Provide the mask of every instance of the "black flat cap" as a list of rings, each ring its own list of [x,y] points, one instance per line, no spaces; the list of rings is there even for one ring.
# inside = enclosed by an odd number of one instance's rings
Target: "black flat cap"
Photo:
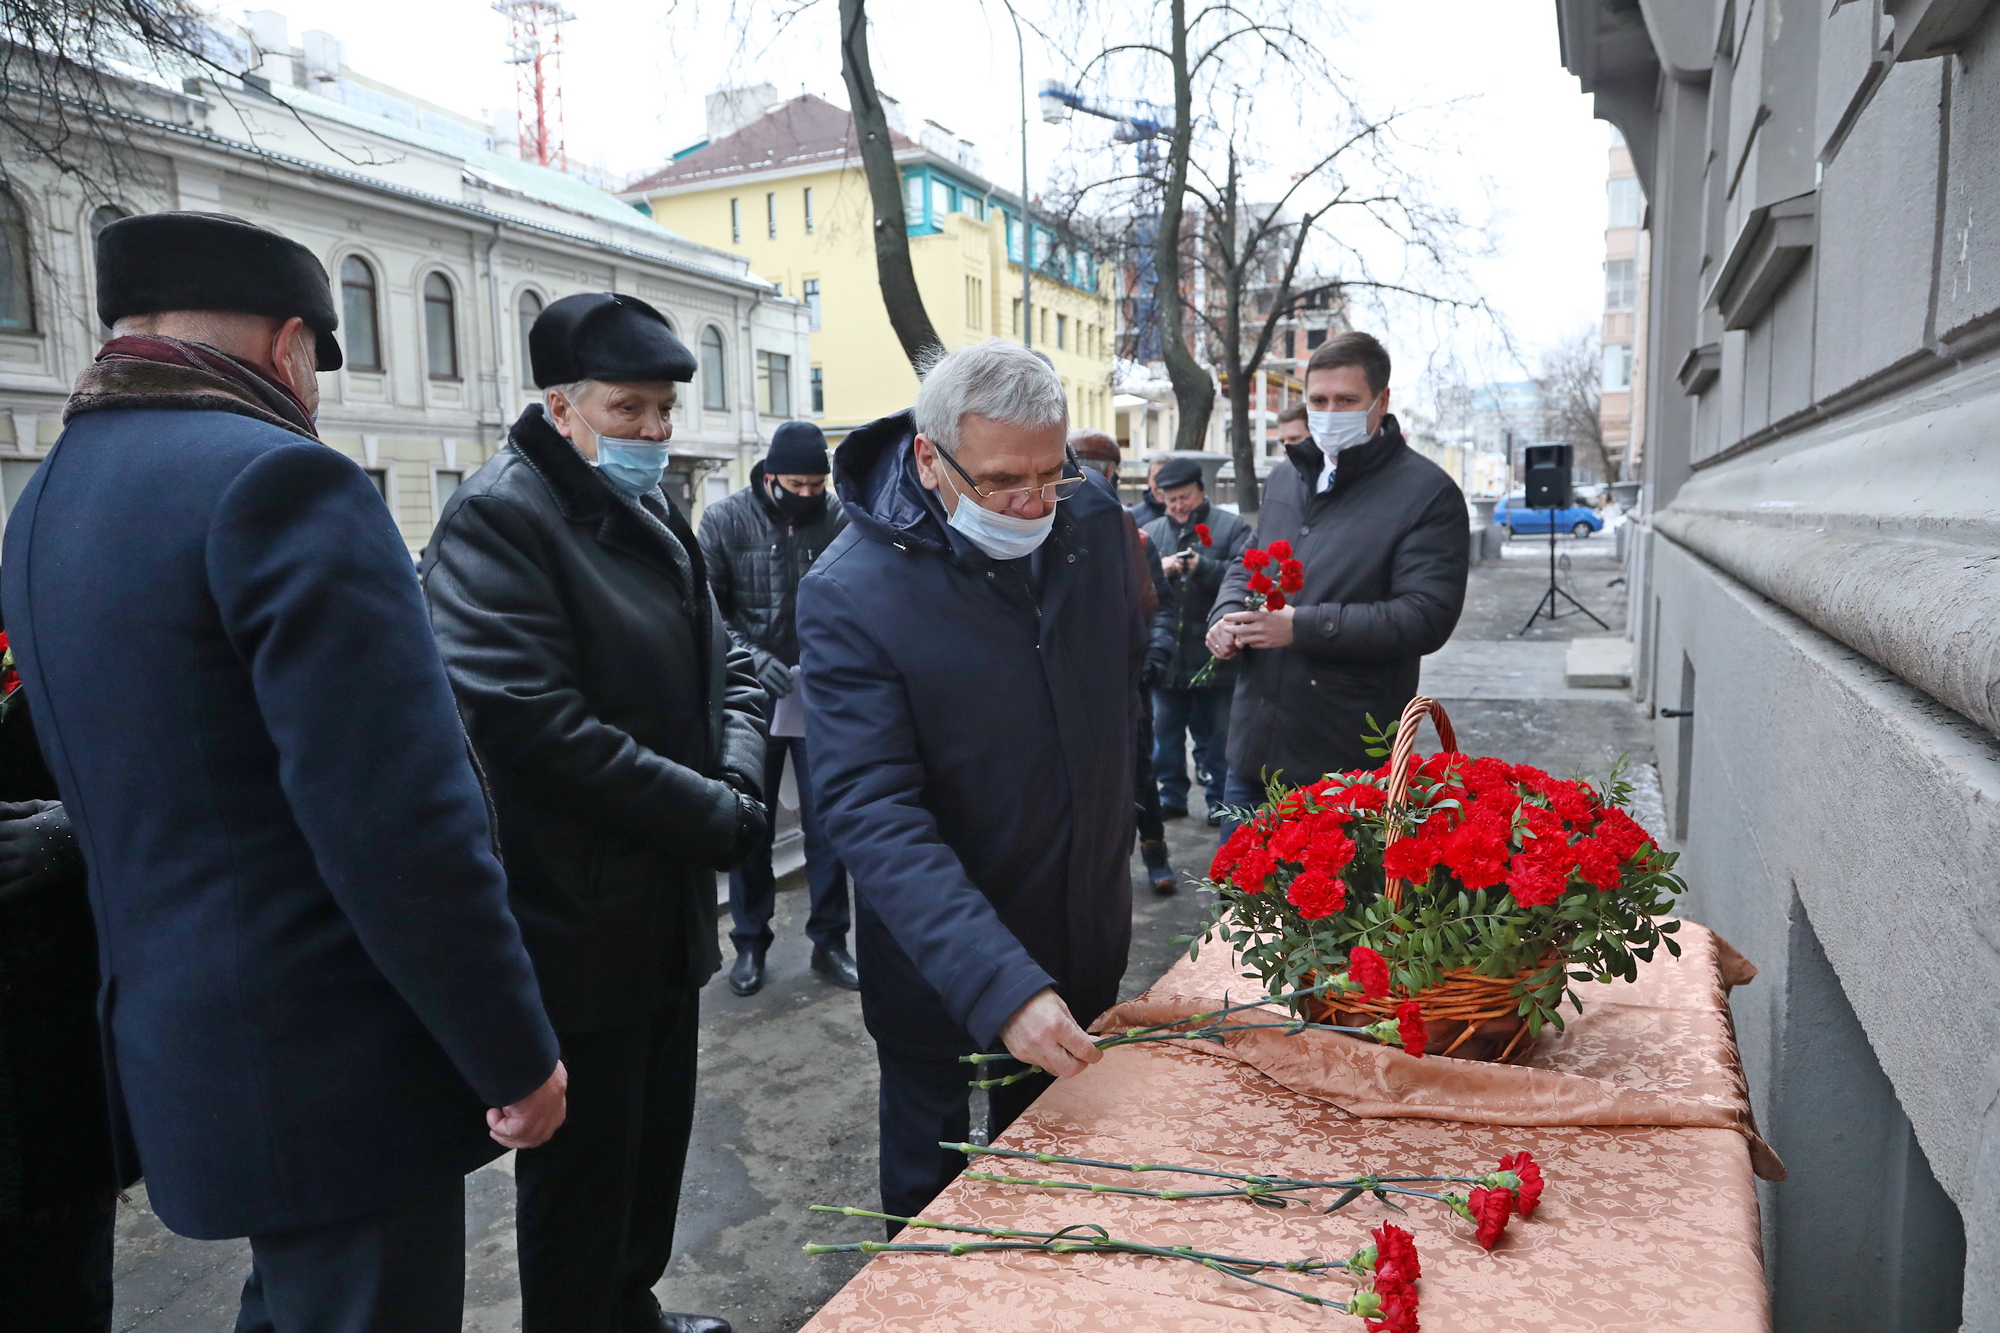
[[[565,297],[548,305],[536,319],[529,333],[530,360],[537,387],[545,388],[588,380],[628,383],[692,380],[697,367],[696,359],[654,307],[634,297],[611,293],[585,293]]]
[[[173,311],[213,311],[300,319],[317,334],[317,369],[338,370],[344,361],[334,334],[339,322],[326,270],[310,249],[274,231],[230,215],[201,212],[162,212],[124,217],[107,225],[96,240],[97,311],[106,327],[125,317]]]
[[[1204,471],[1200,462],[1191,458],[1175,458],[1167,461],[1160,468],[1154,478],[1154,486],[1161,491],[1191,484],[1202,485],[1205,491]]]

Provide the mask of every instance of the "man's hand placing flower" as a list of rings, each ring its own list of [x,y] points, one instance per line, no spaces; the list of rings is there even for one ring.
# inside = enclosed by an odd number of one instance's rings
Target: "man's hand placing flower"
[[[1277,610],[1240,611],[1228,614],[1211,630],[1211,646],[1217,628],[1230,635],[1235,647],[1274,649],[1287,647],[1294,641],[1293,622],[1295,608],[1289,605]]]

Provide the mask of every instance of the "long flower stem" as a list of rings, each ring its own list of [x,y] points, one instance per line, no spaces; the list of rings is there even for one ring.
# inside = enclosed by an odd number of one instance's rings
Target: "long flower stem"
[[[1319,1181],[1270,1175],[1246,1174],[1180,1165],[1116,1162],[961,1143],[940,1142],[939,1146],[972,1156],[993,1156],[1051,1164],[1061,1164],[1132,1173],[1167,1172],[1243,1182],[1261,1192],[1290,1191],[1312,1189],[1378,1189],[1436,1199],[1438,1195],[1397,1187],[1425,1183],[1454,1183],[1477,1184],[1480,1178],[1451,1175],[1398,1177],[1367,1175],[1336,1181]],[[1003,1183],[1032,1184],[1044,1187],[1097,1188],[1088,1184],[1008,1179]],[[1185,1192],[1160,1192],[1161,1197],[1209,1197]],[[1102,1192],[1144,1192],[1121,1190],[1106,1186]],[[1246,1191],[1216,1191],[1217,1196]]]

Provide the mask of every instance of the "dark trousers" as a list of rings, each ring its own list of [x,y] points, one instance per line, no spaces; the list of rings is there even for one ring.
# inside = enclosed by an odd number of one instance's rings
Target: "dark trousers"
[[[0,1333],[42,1333],[50,1329],[68,1333],[108,1333],[112,1322],[112,1255],[115,1209],[108,1201],[101,1207],[81,1207],[44,1220],[17,1219],[0,1224]]]
[[[251,1237],[252,1270],[243,1290],[235,1333],[459,1333],[464,1299],[464,1190],[462,1178],[454,1176],[427,1185],[398,1204],[360,1218],[315,1227]]]
[[[566,1122],[545,1145],[516,1154],[517,1222],[523,1333],[624,1333],[647,1326],[661,1308],[650,1289],[661,1279],[671,1254],[680,1188],[694,1110],[699,991],[681,988],[650,1021],[607,1031],[558,1034],[569,1079]]]
[[[1233,770],[1227,776],[1222,803],[1228,808],[1254,810],[1268,798],[1260,778],[1240,775]],[[1236,829],[1238,822],[1225,815],[1221,827],[1221,838],[1226,841]]]
[[[847,875],[824,834],[811,782],[805,739],[796,737],[771,737],[767,745],[763,784],[766,803],[773,816],[770,829],[746,862],[730,875],[731,938],[738,952],[763,952],[775,938],[769,926],[775,907],[776,882],[772,865],[779,791],[786,754],[790,750],[799,801],[810,895],[810,914],[805,932],[818,948],[844,947],[850,923]]]
[[[964,1142],[969,1132],[969,1082],[991,1066],[975,1066],[959,1062],[926,1060],[892,1053],[877,1045],[880,1086],[878,1105],[880,1187],[883,1212],[905,1217],[917,1215],[968,1166],[965,1155],[938,1145],[943,1142]],[[1041,1074],[1014,1085],[989,1091],[989,1132],[997,1138],[1054,1080]],[[893,1237],[900,1228],[890,1223],[889,1234]]]
[[[1161,805],[1187,807],[1190,785],[1186,754],[1186,738],[1191,736],[1196,766],[1210,775],[1206,798],[1211,809],[1220,805],[1227,767],[1226,755],[1233,687],[1226,686],[1197,689],[1157,689],[1153,691],[1154,770]]]
[[[1135,758],[1134,787],[1138,837],[1143,841],[1162,841],[1166,835],[1161,815],[1159,793],[1153,770],[1154,738],[1150,690],[1141,690],[1141,715],[1135,728]]]

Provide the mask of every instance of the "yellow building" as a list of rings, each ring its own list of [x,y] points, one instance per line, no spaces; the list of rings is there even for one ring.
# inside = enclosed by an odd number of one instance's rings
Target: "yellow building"
[[[860,424],[911,406],[918,383],[893,332],[880,294],[871,236],[869,198],[849,113],[811,94],[773,104],[767,87],[718,93],[709,98],[709,139],[679,153],[669,165],[635,183],[619,196],[680,236],[747,258],[751,269],[812,309],[807,400],[784,407],[760,400],[760,409],[816,419],[835,441]],[[1021,200],[979,175],[972,146],[928,121],[921,142],[891,133],[904,183],[912,262],[927,312],[945,346],[954,348],[993,337],[1021,339]],[[1113,304],[1108,266],[1061,240],[1048,218],[1033,217],[1032,346],[1047,354],[1070,394],[1072,427],[1112,428]]]

